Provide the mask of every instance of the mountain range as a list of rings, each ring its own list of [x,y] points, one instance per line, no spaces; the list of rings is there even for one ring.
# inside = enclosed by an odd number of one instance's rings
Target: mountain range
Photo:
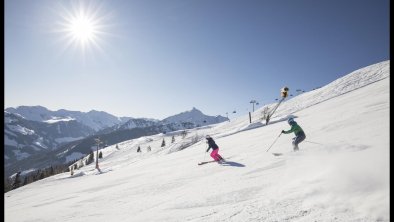
[[[71,111],[63,109],[57,111],[53,111],[41,106],[20,106],[16,108],[6,108],[4,111],[4,132],[5,144],[4,148],[5,176],[10,175],[16,172],[34,168],[40,168],[55,164],[63,164],[80,158],[85,156],[96,148],[95,138],[99,138],[103,142],[102,147],[104,147],[127,140],[149,135],[193,128],[223,122],[229,119],[221,116],[209,116],[204,114],[199,110],[195,108],[166,118],[162,120],[144,118],[118,117],[102,111],[97,111],[93,110],[88,112]]]

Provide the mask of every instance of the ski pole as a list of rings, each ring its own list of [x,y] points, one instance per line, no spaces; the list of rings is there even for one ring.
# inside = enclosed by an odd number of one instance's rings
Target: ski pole
[[[268,152],[268,151],[275,143],[280,136],[281,136],[282,133],[282,131],[272,144],[267,150],[266,152]]]
[[[314,142],[308,141],[305,140],[304,142],[312,143],[313,144],[323,145],[324,144]]]
[[[203,161],[205,161],[206,153],[208,152],[204,152],[205,154],[204,153],[204,157]]]

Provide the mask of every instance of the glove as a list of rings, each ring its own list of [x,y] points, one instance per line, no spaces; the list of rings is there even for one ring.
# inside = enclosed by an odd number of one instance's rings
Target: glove
[[[281,133],[284,133],[286,131],[282,130]]]

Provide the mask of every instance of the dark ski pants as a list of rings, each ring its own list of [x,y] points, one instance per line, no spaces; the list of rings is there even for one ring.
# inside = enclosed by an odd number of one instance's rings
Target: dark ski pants
[[[296,150],[294,151],[299,150],[298,145],[300,143],[304,140],[305,140],[306,137],[304,133],[301,133],[294,138],[293,139],[293,143],[292,141],[293,147],[293,149]]]

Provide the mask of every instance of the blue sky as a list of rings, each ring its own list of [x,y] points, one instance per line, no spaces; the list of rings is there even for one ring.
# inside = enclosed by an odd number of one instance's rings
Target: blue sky
[[[252,110],[251,100],[256,99],[260,105],[274,102],[283,86],[288,86],[292,94],[296,95],[295,89],[310,90],[327,84],[357,69],[389,59],[389,0],[383,0],[279,0],[147,0],[83,1],[83,5],[79,1],[24,0],[5,0],[5,52],[5,108],[26,105],[40,105],[52,110],[64,109],[87,112],[93,109],[107,112],[117,116],[144,117],[161,119],[196,107],[206,114],[233,117],[232,111],[236,110],[238,115],[243,115]],[[88,41],[84,48],[76,41],[72,41],[64,27],[69,19],[80,7],[84,8],[86,15],[94,15],[97,31],[95,45]]]

